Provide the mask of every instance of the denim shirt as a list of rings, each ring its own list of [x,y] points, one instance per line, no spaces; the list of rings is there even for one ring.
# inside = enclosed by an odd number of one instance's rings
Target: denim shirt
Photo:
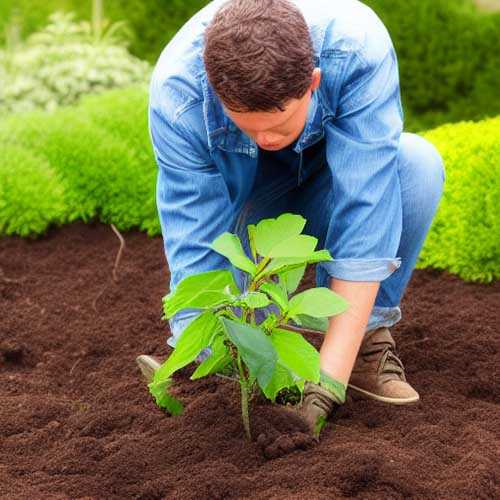
[[[321,264],[330,277],[354,281],[383,281],[401,265],[401,259],[396,256],[402,229],[402,207],[397,158],[403,118],[400,95],[397,59],[389,34],[380,20],[370,8],[355,0],[295,0],[309,27],[314,50],[315,66],[321,69],[320,87],[312,94],[304,129],[293,147],[301,160],[304,150],[324,139],[327,165],[331,172],[334,205],[325,245],[335,260]],[[211,242],[222,233],[233,228],[239,213],[249,196],[256,177],[258,161],[258,147],[224,112],[222,105],[208,81],[203,62],[203,33],[211,18],[225,0],[215,0],[201,10],[185,24],[163,50],[152,76],[149,103],[149,131],[158,168],[157,185],[157,205],[168,263],[171,272],[170,289],[174,290],[179,281],[192,274],[229,267],[229,262],[210,248]],[[194,316],[193,310],[177,314],[170,322],[173,335],[177,336]],[[298,177],[307,175],[307,165],[300,161]]]

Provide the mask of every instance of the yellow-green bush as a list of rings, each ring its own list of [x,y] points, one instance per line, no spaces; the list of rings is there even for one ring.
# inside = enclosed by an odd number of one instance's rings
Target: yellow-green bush
[[[500,117],[476,123],[468,122],[442,126],[425,134],[426,138],[438,148],[444,158],[446,175],[443,197],[420,257],[418,267],[432,267],[447,270],[467,280],[487,282],[500,278]]]
[[[65,186],[47,161],[33,153],[16,145],[1,145],[2,157],[0,164],[0,234],[11,235],[29,236],[43,232],[49,225],[54,224],[58,225],[69,221],[70,215],[67,206]]]
[[[127,230],[134,228],[145,230],[152,235],[160,232],[155,203],[155,189],[156,169],[147,132],[147,94],[143,86],[122,91],[115,91],[99,96],[93,96],[83,100],[80,106],[62,108],[51,115],[40,112],[10,116],[0,123],[0,150],[7,152],[2,155],[0,184],[4,184],[4,178],[18,178],[6,194],[1,194],[0,205],[20,206],[26,203],[26,184],[36,188],[40,176],[46,176],[46,172],[53,172],[65,188],[63,197],[55,190],[45,189],[48,199],[57,200],[57,217],[41,216],[47,206],[43,205],[40,214],[35,214],[37,223],[32,226],[26,226],[26,216],[16,211],[0,212],[0,228],[3,233],[26,235],[25,227],[33,227],[33,233],[42,234],[52,222],[57,224],[76,219],[87,221],[95,217],[105,223],[114,223],[118,229]],[[31,173],[27,172],[23,155],[10,155],[11,148],[29,153],[31,161],[27,161]],[[115,129],[107,117],[114,117]],[[39,166],[37,170],[35,157]]]

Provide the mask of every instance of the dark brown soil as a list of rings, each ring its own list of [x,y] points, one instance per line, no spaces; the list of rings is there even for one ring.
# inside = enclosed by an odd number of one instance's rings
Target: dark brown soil
[[[134,359],[139,353],[167,354],[167,326],[161,319],[161,298],[166,292],[168,277],[161,240],[135,232],[125,235],[127,246],[118,271],[119,283],[112,282],[112,269],[119,241],[108,226],[75,224],[56,231],[36,242],[12,238],[0,240],[0,498],[15,499],[63,498],[148,499],[173,498],[260,498],[325,499],[351,497],[368,498],[498,498],[500,410],[499,365],[500,283],[482,285],[466,283],[447,273],[416,270],[402,304],[404,318],[393,330],[410,380],[420,393],[423,400],[414,407],[395,407],[368,401],[348,401],[338,418],[324,431],[321,443],[313,447],[305,438],[299,423],[284,417],[282,408],[263,403],[253,408],[253,433],[261,438],[251,443],[245,440],[240,418],[238,387],[231,382],[214,376],[194,382],[187,379],[192,369],[187,368],[178,375],[176,393],[185,403],[185,414],[179,417],[168,417],[155,406],[136,370]]]

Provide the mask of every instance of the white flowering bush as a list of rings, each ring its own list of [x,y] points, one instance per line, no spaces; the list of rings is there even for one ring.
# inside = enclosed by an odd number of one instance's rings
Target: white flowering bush
[[[51,111],[59,106],[76,103],[82,95],[102,92],[107,89],[123,87],[148,81],[151,73],[151,66],[129,54],[123,43],[124,26],[119,24],[112,25],[98,34],[94,33],[88,22],[75,23],[72,14],[57,13],[51,16],[51,23],[42,31],[34,34],[24,43],[0,51],[0,114],[40,109]]]

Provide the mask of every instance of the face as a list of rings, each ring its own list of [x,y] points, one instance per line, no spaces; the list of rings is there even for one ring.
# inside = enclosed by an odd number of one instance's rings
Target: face
[[[311,85],[304,95],[304,96],[298,99],[291,99],[287,104],[284,111],[270,112],[243,112],[245,113],[231,111],[224,107],[226,113],[236,125],[240,129],[251,138],[263,149],[272,151],[282,149],[293,143],[300,135],[304,128],[307,117],[312,91],[318,88],[320,81],[320,68],[315,68],[312,75],[312,81]]]

